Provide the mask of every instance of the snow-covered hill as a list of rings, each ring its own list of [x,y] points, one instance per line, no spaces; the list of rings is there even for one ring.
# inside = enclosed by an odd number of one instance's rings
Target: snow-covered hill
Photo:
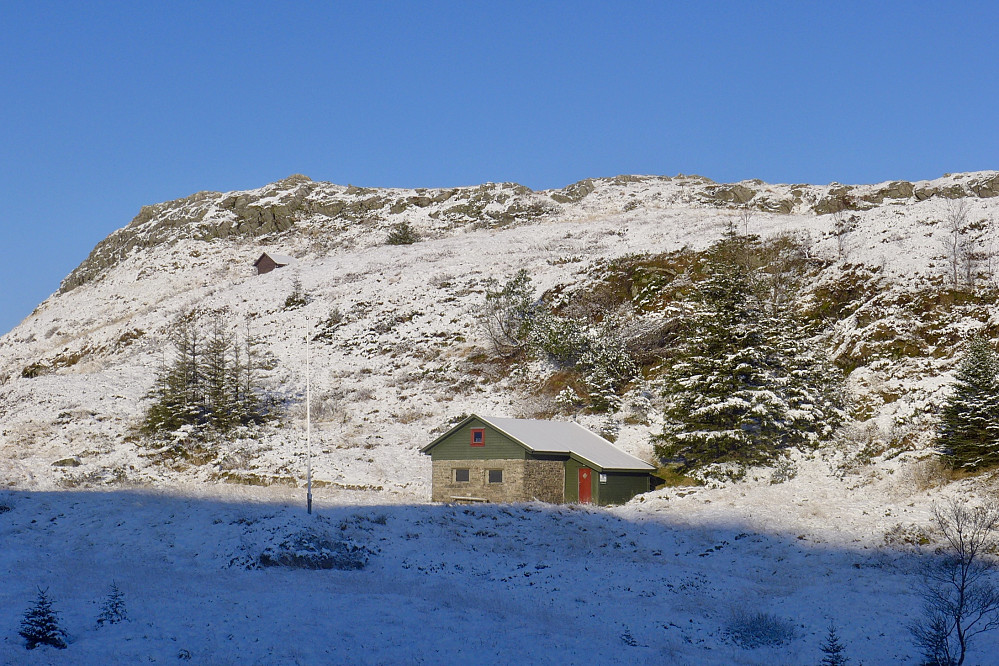
[[[518,564],[566,567],[560,578],[541,568],[543,596],[573,607],[579,633],[593,632],[600,613],[612,613],[613,625],[588,644],[604,646],[616,638],[642,660],[672,655],[677,663],[813,663],[821,632],[832,618],[852,642],[871,645],[872,663],[887,663],[913,653],[899,645],[913,608],[863,621],[851,615],[853,603],[882,608],[896,592],[892,555],[869,555],[881,547],[906,545],[927,523],[929,506],[940,498],[984,492],[995,483],[989,476],[955,480],[933,460],[930,445],[934,410],[942,398],[964,336],[974,330],[999,338],[999,314],[995,306],[999,173],[954,174],[934,181],[857,186],[718,184],[697,176],[593,178],[557,191],[534,192],[512,183],[448,189],[387,190],[316,183],[300,175],[247,192],[205,193],[145,208],[132,223],[103,241],[52,297],[0,341],[0,486],[11,488],[0,531],[20,546],[3,560],[8,573],[41,556],[49,539],[77,539],[85,568],[111,550],[141,548],[150,540],[183,541],[185,551],[150,553],[164,570],[212,559],[196,580],[209,580],[237,535],[182,535],[163,512],[201,522],[218,512],[227,525],[241,509],[216,507],[219,496],[240,490],[240,502],[292,491],[243,488],[250,485],[302,487],[305,476],[305,338],[313,333],[312,378],[318,411],[313,434],[317,502],[329,521],[349,516],[352,504],[386,504],[387,525],[361,517],[367,537],[391,540],[377,566],[379,585],[390,586],[403,562],[421,572],[411,611],[379,618],[383,632],[436,608],[435,628],[486,602],[466,596],[450,603],[444,597],[487,576],[489,589],[505,595]],[[495,357],[478,319],[487,283],[526,269],[541,293],[584,294],[630,260],[707,248],[733,225],[743,234],[795,236],[812,266],[797,305],[826,326],[822,339],[848,374],[854,420],[818,451],[795,453],[774,468],[750,469],[742,482],[661,489],[620,508],[590,511],[529,507],[464,510],[429,507],[430,464],[418,451],[451,419],[472,412],[502,416],[547,416],[555,412],[544,361],[509,364]],[[137,433],[173,321],[186,310],[224,308],[251,325],[275,360],[265,388],[288,407],[281,420],[212,444],[195,458]],[[787,599],[768,609],[807,625],[779,656],[744,651],[727,643],[719,601],[732,586],[748,599]],[[616,432],[618,447],[647,460],[660,425],[648,386],[633,386],[616,414],[561,413],[596,430]],[[169,500],[150,500],[155,536],[91,538],[110,529],[88,488],[109,492],[111,513],[128,511],[137,490],[188,489],[212,495],[207,509],[176,508]],[[552,660],[584,654],[547,635],[560,611],[544,611],[519,579],[509,607],[491,610],[494,626],[535,636]],[[539,536],[565,520],[569,532],[601,533],[584,547],[624,571],[596,581],[611,597],[563,591],[590,566],[580,553],[562,552]],[[18,641],[10,623],[44,573],[33,564],[4,597],[6,645]],[[93,656],[168,654],[175,634],[195,635],[181,625],[145,635],[146,649],[113,651],[103,642]],[[497,547],[485,536],[445,557],[451,538],[466,531],[502,534],[504,560],[477,567],[472,553]],[[811,610],[829,591],[819,583],[773,584],[791,576],[824,577],[859,594],[827,610]],[[250,524],[276,520],[273,535],[300,527],[284,510],[252,506]],[[957,285],[950,254],[955,206],[966,205],[958,233],[966,251]],[[294,256],[296,263],[258,277],[252,263],[264,251]],[[38,531],[55,511],[92,526],[80,532]],[[736,563],[703,568],[721,550],[752,566],[721,584],[716,578]],[[478,644],[466,654],[484,661],[505,662],[504,641]],[[413,245],[386,245],[389,231],[404,221],[423,237]],[[411,660],[437,660],[455,644],[427,639]],[[209,631],[192,641],[217,659],[231,649]],[[298,281],[310,298],[302,308],[285,306]],[[240,603],[246,596],[224,597],[220,596],[192,617],[209,618],[215,603]],[[401,653],[378,644],[369,661],[397,660]],[[381,598],[366,597],[363,616],[373,622]],[[85,592],[75,587],[71,613],[80,616]],[[345,583],[359,595],[370,593],[362,576]],[[396,646],[418,638],[409,628],[392,637]],[[343,602],[313,599],[316,610],[329,612]],[[235,576],[231,585],[253,587],[270,583]],[[54,553],[48,570],[57,572],[69,564]],[[422,547],[410,550],[396,542],[410,534]],[[325,658],[311,649],[280,658]],[[310,584],[297,571],[289,582],[298,589]],[[260,649],[251,659],[270,662],[272,653]],[[239,630],[259,632],[254,619]]]
[[[965,195],[967,234],[981,254],[993,250],[999,175],[992,172],[949,176],[936,181],[865,186],[720,185],[699,177],[624,177],[584,181],[559,191],[534,192],[512,183],[440,190],[391,190],[335,186],[296,176],[251,192],[207,193],[145,208],[131,224],[104,240],[54,295],[0,342],[0,480],[10,486],[47,488],[108,483],[160,483],[168,479],[240,479],[293,483],[302,476],[302,425],[294,408],[304,391],[304,341],[307,330],[324,333],[312,366],[317,393],[330,407],[318,428],[321,450],[315,473],[321,484],[380,487],[427,497],[428,465],[416,451],[447,419],[469,412],[519,416],[540,413],[538,391],[547,369],[529,366],[513,373],[488,359],[490,346],[477,319],[487,279],[505,280],[521,268],[528,269],[540,291],[586,289],[611,259],[709,246],[731,222],[761,236],[792,232],[804,240],[809,254],[824,264],[806,290],[829,300],[831,341],[850,371],[851,384],[872,428],[924,430],[926,409],[939,400],[961,334],[984,325],[994,334],[998,320],[990,302],[965,297],[946,304],[948,212],[957,195]],[[167,328],[180,312],[193,308],[229,307],[237,322],[246,316],[278,361],[269,386],[294,407],[279,426],[224,445],[213,465],[163,464],[133,432],[167,345]],[[627,419],[627,408],[612,419],[622,448],[646,458],[655,420]],[[296,256],[295,265],[256,276],[252,263],[265,250]],[[405,220],[425,239],[413,245],[386,245],[388,231]],[[312,300],[304,308],[290,309],[283,305],[298,279]],[[837,238],[833,215],[815,213],[845,207],[851,229]],[[996,278],[990,260],[976,265],[980,285]],[[598,429],[607,417],[580,414],[577,418]],[[747,229],[739,213],[752,210]]]

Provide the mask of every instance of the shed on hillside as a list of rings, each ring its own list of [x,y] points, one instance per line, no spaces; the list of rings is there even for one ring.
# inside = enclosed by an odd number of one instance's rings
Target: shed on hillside
[[[290,264],[295,261],[292,257],[288,256],[264,252],[253,264],[256,269],[258,275],[264,274],[273,270]]]
[[[464,501],[513,502],[536,500],[553,503],[579,502],[605,505],[622,503],[654,487],[653,466],[622,451],[606,440],[576,423],[539,420],[487,417],[471,415],[420,450],[432,458],[432,501]]]

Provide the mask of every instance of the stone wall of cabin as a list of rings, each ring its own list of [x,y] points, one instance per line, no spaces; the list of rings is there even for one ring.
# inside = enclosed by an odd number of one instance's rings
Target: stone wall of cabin
[[[494,502],[516,502],[525,500],[524,487],[526,461],[522,459],[498,459],[494,460],[434,460],[432,466],[432,501],[443,502],[461,501],[455,498],[474,498]],[[469,482],[455,483],[453,470],[458,468],[469,469]],[[488,483],[488,470],[503,470],[503,483]]]
[[[525,465],[524,500],[536,500],[555,504],[564,503],[564,483],[565,467],[563,461],[541,460],[527,460]]]

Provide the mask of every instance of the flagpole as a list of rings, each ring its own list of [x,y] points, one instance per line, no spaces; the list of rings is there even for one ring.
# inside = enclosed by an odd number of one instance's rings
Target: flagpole
[[[306,396],[307,405],[306,407],[307,417],[307,513],[312,514],[312,485],[311,462],[311,378],[310,355],[310,336],[311,331],[307,325],[306,349],[307,398]]]

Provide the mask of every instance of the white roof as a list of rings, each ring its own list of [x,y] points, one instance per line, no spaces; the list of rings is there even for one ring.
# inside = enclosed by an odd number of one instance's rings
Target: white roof
[[[296,260],[294,258],[286,255],[274,254],[268,252],[264,252],[261,256],[255,263],[259,262],[265,255],[272,259],[276,264],[281,265],[286,265],[290,264]]]
[[[488,417],[477,417],[509,435],[536,453],[574,454],[605,470],[655,471],[653,466],[619,449],[603,438],[574,422]]]

